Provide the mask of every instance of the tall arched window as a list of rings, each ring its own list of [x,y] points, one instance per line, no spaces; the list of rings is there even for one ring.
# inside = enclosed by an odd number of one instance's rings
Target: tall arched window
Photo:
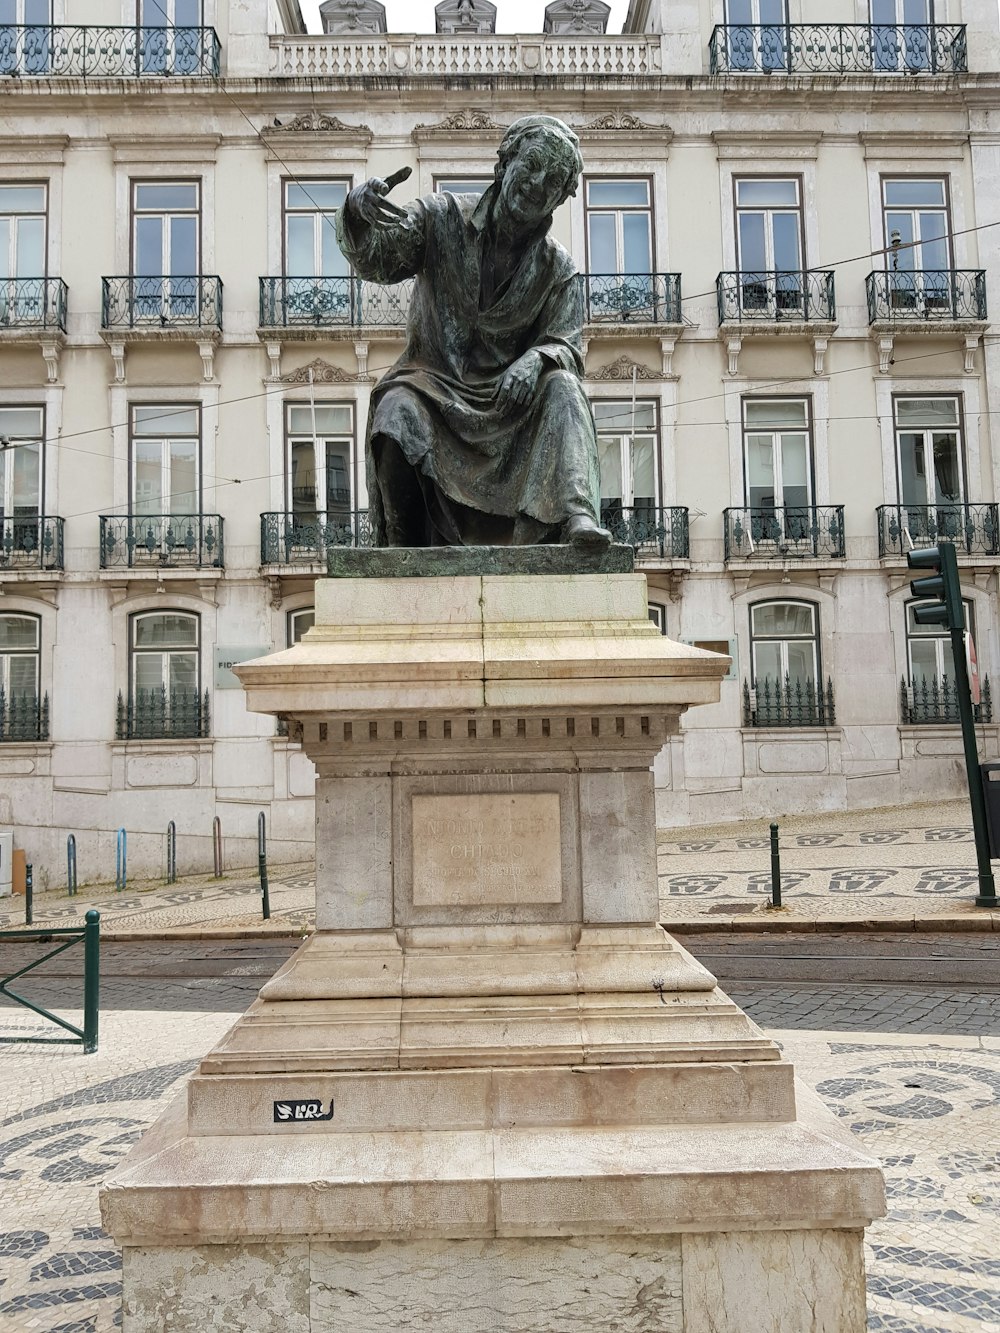
[[[201,690],[200,647],[200,619],[197,615],[175,610],[132,614],[129,623],[129,688],[127,698],[119,693],[118,714],[118,739],[194,738],[208,735],[209,719],[208,693]]]
[[[40,694],[40,618],[29,614],[0,614],[0,742],[48,740],[48,697]]]
[[[744,726],[827,726],[835,721],[832,685],[823,683],[820,651],[818,607],[810,601],[774,600],[755,603],[750,608],[751,680],[744,683]]]

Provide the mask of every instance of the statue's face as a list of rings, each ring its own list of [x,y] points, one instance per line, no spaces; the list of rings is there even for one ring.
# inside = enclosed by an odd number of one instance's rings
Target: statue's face
[[[508,163],[500,184],[500,204],[518,225],[528,227],[540,225],[559,205],[566,195],[565,174],[560,164],[547,145],[543,136],[535,136],[524,141],[516,154]]]

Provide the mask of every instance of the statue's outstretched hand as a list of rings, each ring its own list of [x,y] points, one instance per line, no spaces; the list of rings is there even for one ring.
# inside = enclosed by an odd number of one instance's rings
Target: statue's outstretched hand
[[[354,188],[347,197],[353,211],[369,226],[378,230],[387,230],[405,222],[408,216],[406,210],[390,202],[386,197],[393,188],[407,179],[413,173],[411,168],[405,167],[393,173],[385,180],[373,178]]]
[[[535,392],[543,367],[543,358],[539,352],[532,349],[519,358],[507,371],[501,383],[497,397],[497,403],[501,410],[509,408],[522,407],[529,403]]]

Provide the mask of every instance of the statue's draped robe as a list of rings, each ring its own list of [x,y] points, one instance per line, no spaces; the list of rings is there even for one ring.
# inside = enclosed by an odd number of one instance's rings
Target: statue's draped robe
[[[558,538],[559,527],[575,513],[596,519],[600,492],[594,415],[582,387],[583,287],[569,253],[542,228],[529,240],[507,280],[493,290],[490,217],[496,186],[481,198],[438,193],[408,205],[406,218],[386,231],[368,227],[348,203],[337,217],[341,248],[362,278],[387,285],[415,277],[406,350],[374,389],[367,441],[370,516],[376,543],[387,544],[387,533],[408,526],[392,509],[408,501],[380,483],[372,453],[382,437],[394,442],[418,476],[435,542],[453,544],[481,541],[484,527],[474,521],[478,515],[504,516],[509,541],[520,544]],[[532,398],[522,407],[499,409],[496,396],[507,370],[531,348],[541,354],[544,369]]]

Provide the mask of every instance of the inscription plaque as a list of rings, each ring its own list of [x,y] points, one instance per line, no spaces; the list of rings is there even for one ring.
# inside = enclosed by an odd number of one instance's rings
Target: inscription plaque
[[[414,907],[555,904],[563,900],[559,793],[480,794],[416,795],[412,797],[413,901]]]

